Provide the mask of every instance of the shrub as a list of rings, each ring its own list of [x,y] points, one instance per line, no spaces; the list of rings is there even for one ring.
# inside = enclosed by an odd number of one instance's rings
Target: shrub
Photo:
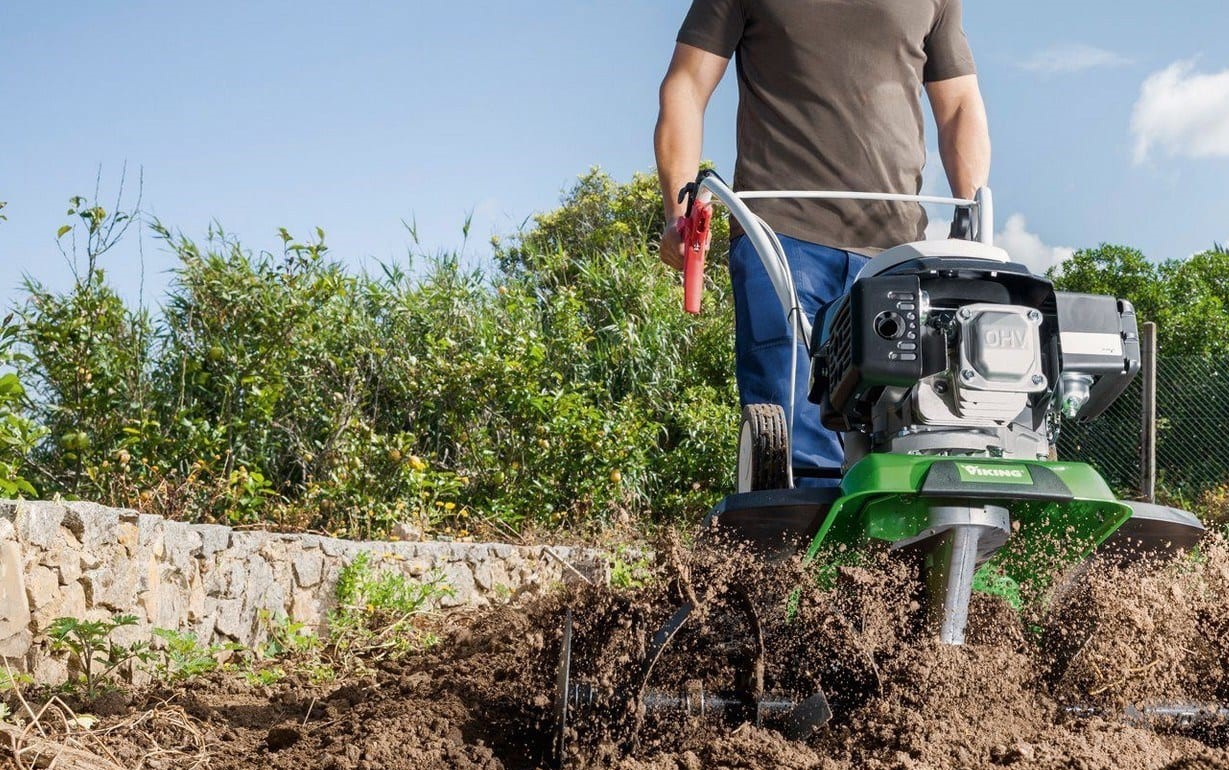
[[[1198,514],[1203,522],[1210,527],[1214,525],[1224,527],[1229,525],[1229,484],[1220,484],[1203,492],[1195,502],[1191,509]]]
[[[357,275],[332,259],[322,230],[302,241],[282,229],[282,254],[254,253],[216,226],[200,244],[155,221],[150,227],[179,260],[160,316],[125,306],[91,256],[90,268],[62,295],[29,281],[30,300],[21,308],[20,337],[31,355],[21,370],[36,397],[35,418],[50,431],[32,454],[44,490],[188,519],[315,529],[362,538],[385,533],[398,521],[456,537],[537,527],[602,528],[612,523],[698,516],[729,485],[736,398],[732,374],[732,309],[718,253],[704,316],[683,315],[678,277],[658,262],[654,246],[662,223],[655,178],[643,174],[622,185],[595,170],[582,178],[561,204],[510,243],[496,243],[493,267],[477,271],[448,253]],[[106,231],[110,214],[82,203],[87,229]]]
[[[26,476],[27,458],[44,432],[28,415],[29,408],[25,390],[18,375],[11,371],[2,371],[2,368],[23,361],[23,357],[13,351],[13,345],[19,330],[12,322],[14,316],[8,315],[0,324],[0,497],[36,496],[37,492]]]

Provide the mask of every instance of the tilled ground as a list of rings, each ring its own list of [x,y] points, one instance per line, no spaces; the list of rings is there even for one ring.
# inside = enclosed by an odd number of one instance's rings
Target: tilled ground
[[[842,569],[833,587],[803,589],[798,564],[763,565],[744,554],[691,554],[666,560],[653,587],[635,591],[590,590],[448,619],[443,642],[432,652],[397,663],[384,663],[366,678],[325,686],[287,682],[270,689],[253,689],[237,676],[218,675],[99,710],[112,713],[88,730],[43,719],[48,741],[23,755],[21,767],[44,766],[57,745],[76,747],[55,766],[87,767],[90,755],[124,768],[272,768],[523,770],[548,767],[556,670],[565,611],[575,616],[575,672],[592,685],[599,708],[574,715],[568,735],[569,768],[626,770],[920,768],[1121,768],[1125,770],[1229,767],[1224,730],[1208,729],[1194,737],[1144,729],[1121,716],[1134,704],[1229,702],[1229,546],[1213,539],[1194,557],[1170,565],[1126,570],[1094,568],[1066,581],[1053,609],[1044,616],[1021,618],[992,599],[977,600],[968,646],[943,648],[919,633],[908,567],[890,563]],[[627,694],[638,686],[649,636],[683,599],[693,601],[699,610],[653,669],[651,686],[676,693],[696,679],[717,690],[732,687],[736,672],[763,664],[765,691],[797,698],[824,687],[839,717],[806,742],[789,741],[768,727],[711,724],[681,716],[640,719]],[[759,656],[754,625],[764,636],[766,654]]]

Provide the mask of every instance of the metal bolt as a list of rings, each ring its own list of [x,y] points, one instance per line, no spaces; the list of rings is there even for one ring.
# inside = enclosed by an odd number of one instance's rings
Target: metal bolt
[[[1036,324],[1042,320],[1042,316],[1040,312],[1036,310],[1031,310],[1028,314],[1028,319]]]
[[[976,373],[971,369],[964,369],[961,373],[962,379],[966,381],[971,381],[976,378]]]
[[[968,320],[972,318],[973,312],[969,308],[965,307],[960,309],[958,314],[960,319],[964,320]]]
[[[934,388],[935,392],[941,395],[947,393],[949,389],[946,382],[939,381],[934,384]]]
[[[1046,383],[1046,379],[1043,375],[1037,374],[1032,376],[1032,383],[1036,386],[1040,386]]]

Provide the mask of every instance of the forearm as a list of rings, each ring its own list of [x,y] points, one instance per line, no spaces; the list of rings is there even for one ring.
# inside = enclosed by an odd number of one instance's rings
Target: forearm
[[[685,204],[678,204],[679,191],[687,184],[694,181],[699,169],[703,139],[703,121],[707,98],[682,79],[668,79],[662,84],[660,111],[654,138],[656,160],[667,222],[671,222],[685,212]]]
[[[954,111],[939,127],[940,154],[953,194],[958,197],[971,198],[978,189],[988,184],[991,164],[991,144],[986,113],[980,98],[968,100]]]

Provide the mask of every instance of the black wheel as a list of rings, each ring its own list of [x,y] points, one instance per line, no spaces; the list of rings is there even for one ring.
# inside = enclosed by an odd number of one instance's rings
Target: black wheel
[[[738,458],[737,489],[738,493],[779,489],[789,489],[791,485],[791,454],[787,419],[783,407],[773,404],[755,404],[744,407],[742,414]]]

